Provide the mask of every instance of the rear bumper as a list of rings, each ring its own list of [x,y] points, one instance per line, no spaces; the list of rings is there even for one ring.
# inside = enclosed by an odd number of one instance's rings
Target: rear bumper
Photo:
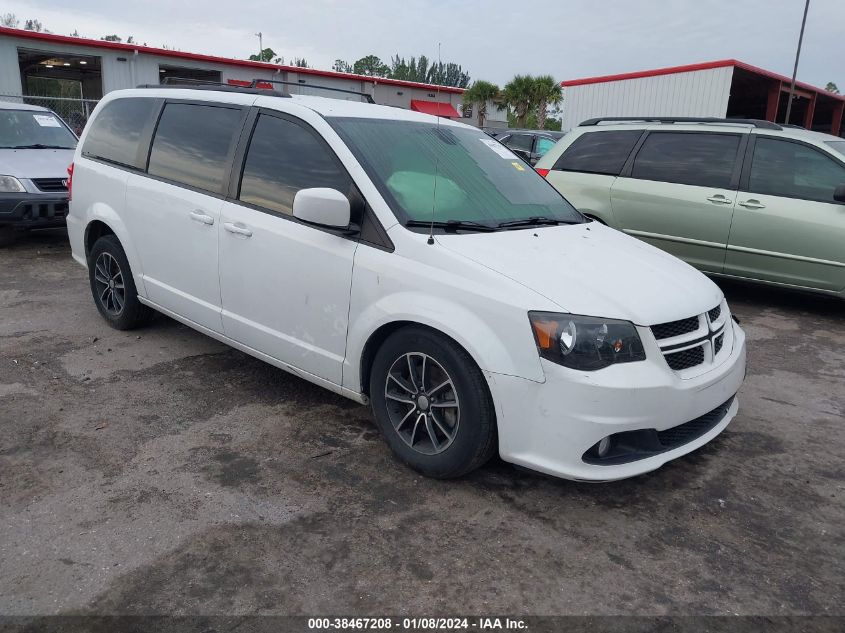
[[[68,212],[68,199],[66,195],[56,194],[48,195],[24,192],[20,193],[8,193],[0,194],[0,226],[24,229],[58,227],[65,226]]]

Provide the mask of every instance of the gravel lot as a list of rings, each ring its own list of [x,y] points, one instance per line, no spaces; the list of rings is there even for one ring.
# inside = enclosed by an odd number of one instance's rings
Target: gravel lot
[[[456,613],[592,614],[844,614],[845,578],[845,310],[840,302],[736,284],[723,286],[749,337],[749,375],[740,395],[740,415],[716,441],[654,473],[620,483],[593,485],[550,479],[496,462],[455,483],[425,480],[396,462],[374,428],[370,411],[229,348],[163,317],[142,331],[120,332],[109,329],[93,307],[84,270],[72,261],[65,234],[59,231],[27,235],[0,254],[0,614],[233,614],[445,614]]]

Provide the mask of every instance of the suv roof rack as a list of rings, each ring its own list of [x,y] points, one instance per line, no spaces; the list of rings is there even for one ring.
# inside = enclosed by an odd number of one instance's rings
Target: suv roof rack
[[[599,117],[583,121],[579,126],[595,126],[603,122],[633,122],[656,123],[725,123],[750,125],[757,128],[775,130],[783,130],[782,126],[769,121],[757,119],[733,118],[699,117]]]
[[[153,89],[164,88],[202,90],[209,90],[227,92],[231,92],[266,95],[289,98],[289,94],[280,91],[263,89],[259,89],[253,86],[240,86],[208,80],[189,78],[171,77],[167,77],[163,79],[161,84],[141,84],[136,87],[140,89]]]
[[[256,88],[261,84],[275,84],[286,85],[311,88],[356,95],[363,97],[371,104],[375,104],[373,97],[368,93],[345,89],[308,84],[297,82],[279,80],[263,79],[254,79],[249,88]]]

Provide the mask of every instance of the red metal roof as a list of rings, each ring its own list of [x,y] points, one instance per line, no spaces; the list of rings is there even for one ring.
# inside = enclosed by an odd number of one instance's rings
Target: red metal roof
[[[714,61],[634,72],[612,75],[593,77],[562,81],[560,86],[567,87],[585,85],[632,79],[658,76],[726,67],[736,67],[755,74],[786,83],[791,83],[791,78],[733,59],[726,59]],[[839,100],[845,100],[845,96],[834,94],[817,87],[801,82],[797,82],[795,87],[819,93],[824,96]]]
[[[0,36],[4,35],[47,42],[124,51],[143,53],[188,60],[209,62],[235,66],[287,71],[303,74],[352,80],[366,81],[372,83],[426,89],[449,93],[463,93],[465,89],[448,86],[436,86],[422,83],[322,70],[231,58],[137,45],[75,37],[0,27]]]
[[[432,115],[450,118],[460,118],[460,115],[454,107],[448,103],[419,100],[411,100],[410,105],[412,110]]]

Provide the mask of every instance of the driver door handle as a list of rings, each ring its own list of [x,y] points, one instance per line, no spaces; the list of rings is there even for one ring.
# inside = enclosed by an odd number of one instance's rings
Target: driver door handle
[[[211,216],[198,209],[190,212],[190,216],[192,220],[208,225],[214,225],[214,218]]]
[[[744,207],[748,209],[762,209],[766,206],[762,204],[758,200],[754,199],[750,199],[743,202],[739,202],[738,205]]]
[[[225,222],[223,225],[226,230],[231,233],[247,238],[252,236],[252,231],[246,226],[240,223],[235,223]]]
[[[731,204],[733,201],[721,194],[715,194],[707,198],[707,200],[713,203],[722,204]]]

